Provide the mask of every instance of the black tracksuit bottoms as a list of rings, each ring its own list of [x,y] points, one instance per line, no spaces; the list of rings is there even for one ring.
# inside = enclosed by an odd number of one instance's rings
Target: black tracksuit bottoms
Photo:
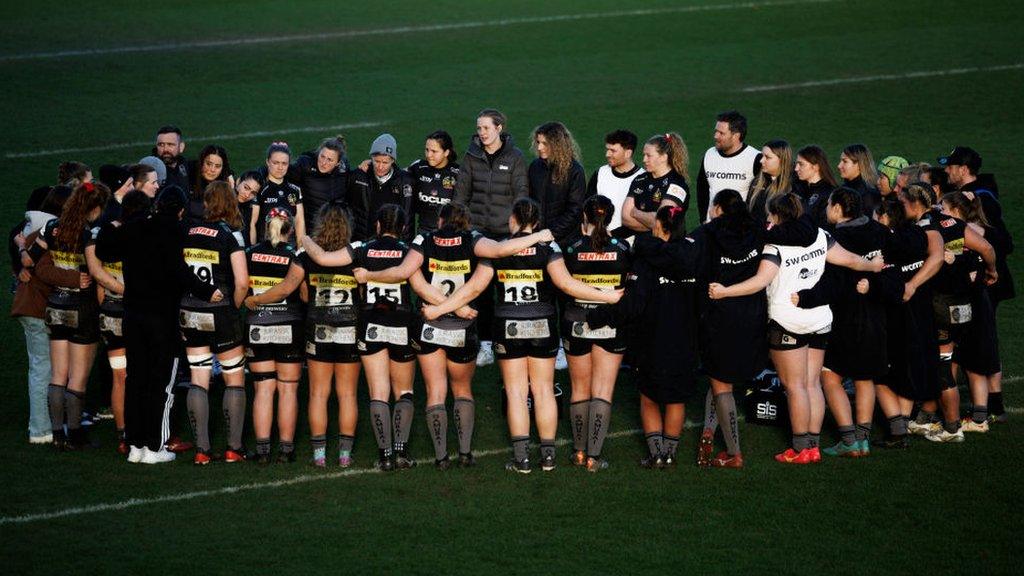
[[[134,312],[126,308],[123,329],[126,345],[126,355],[128,359],[125,398],[125,434],[128,445],[139,447],[145,446],[154,451],[162,448],[170,436],[169,424],[171,408],[174,401],[173,391],[183,346],[180,334],[177,309],[157,311],[152,309]]]

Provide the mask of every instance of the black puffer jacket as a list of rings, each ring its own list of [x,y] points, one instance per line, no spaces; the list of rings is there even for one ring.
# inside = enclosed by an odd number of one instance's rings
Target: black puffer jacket
[[[455,201],[466,205],[469,209],[474,228],[493,235],[508,234],[507,222],[514,202],[520,198],[527,197],[529,192],[526,166],[522,152],[514,144],[511,136],[503,133],[501,137],[502,146],[490,159],[485,152],[477,135],[473,137],[460,166],[460,174],[456,184]]]
[[[582,207],[586,192],[586,176],[582,166],[578,161],[573,160],[564,183],[559,185],[552,181],[552,171],[547,161],[537,157],[528,167],[529,196],[541,205],[541,222],[543,227],[550,229],[559,245],[567,245],[566,240],[577,232],[581,221]]]

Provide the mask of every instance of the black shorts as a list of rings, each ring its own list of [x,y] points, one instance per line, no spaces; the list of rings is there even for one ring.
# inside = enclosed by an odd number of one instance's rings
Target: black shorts
[[[536,319],[494,318],[494,351],[498,359],[515,359],[527,357],[538,358],[554,358],[557,354],[559,346],[554,317]]]
[[[125,348],[123,333],[123,319],[124,315],[123,308],[101,307],[99,315],[99,329],[102,340],[107,350],[120,350]]]
[[[357,338],[357,350],[361,356],[370,356],[387,349],[390,360],[400,362],[412,361],[415,357],[416,353],[411,344],[409,322],[394,324],[382,322],[377,319],[373,321],[361,318]]]
[[[606,326],[596,330],[590,328],[586,322],[572,321],[564,317],[561,323],[562,346],[567,356],[581,356],[591,353],[593,346],[598,346],[611,354],[624,354],[627,347],[624,330]]]
[[[100,339],[98,306],[86,306],[75,309],[66,309],[47,306],[45,313],[45,321],[49,331],[49,340],[54,341],[68,341],[75,344],[86,345],[97,343]]]
[[[821,350],[825,350],[827,346],[829,333],[825,332],[802,334],[793,333],[788,331],[776,322],[772,320],[768,325],[768,345],[771,350],[785,351],[798,349],[806,346],[813,349]]]
[[[334,326],[327,324],[321,324],[314,322],[307,322],[306,326],[305,349],[307,359],[321,362],[334,363],[350,363],[359,362],[360,358],[356,343],[357,329],[356,324]]]
[[[233,306],[218,306],[209,308],[181,308],[179,315],[179,324],[185,339],[185,345],[189,348],[199,348],[208,347],[213,354],[219,354],[237,347],[243,344],[243,331],[242,322],[238,312]]]
[[[479,339],[475,322],[463,328],[447,328],[426,322],[417,322],[412,334],[411,345],[417,354],[424,355],[431,354],[439,350],[444,350],[448,361],[461,364],[475,362],[480,348]]]
[[[292,322],[276,325],[247,325],[247,337],[246,356],[249,363],[258,362],[273,361],[277,363],[301,363],[305,355],[304,348],[303,327],[301,322]]]
[[[966,297],[958,297],[934,292],[932,302],[939,346],[961,341],[967,326],[971,323],[973,315],[973,309],[971,301]]]

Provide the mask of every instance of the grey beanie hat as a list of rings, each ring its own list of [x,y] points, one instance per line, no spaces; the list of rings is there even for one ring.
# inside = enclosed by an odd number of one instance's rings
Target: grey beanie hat
[[[371,157],[377,155],[386,155],[391,156],[393,160],[397,161],[397,143],[394,137],[388,133],[384,133],[379,136],[373,141],[370,152]]]
[[[151,166],[156,171],[158,178],[158,182],[162,185],[166,178],[167,174],[167,170],[166,166],[162,160],[155,156],[148,156],[141,159],[138,164],[141,164]]]

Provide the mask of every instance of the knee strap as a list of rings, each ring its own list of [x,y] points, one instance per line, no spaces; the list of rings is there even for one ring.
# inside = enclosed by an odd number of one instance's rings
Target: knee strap
[[[221,361],[221,373],[228,374],[236,373],[243,370],[245,365],[245,358],[242,354],[237,356],[227,359]]]
[[[940,358],[938,370],[938,380],[940,387],[940,389],[945,390],[956,388],[957,384],[952,371],[952,353],[940,353]]]
[[[187,359],[189,364],[192,369],[203,370],[212,370],[213,362],[213,354],[199,354],[197,355],[187,355]]]
[[[262,371],[258,372],[254,371],[250,372],[250,376],[253,382],[257,383],[269,380],[274,380],[276,377],[276,373],[272,371]]]
[[[112,356],[108,357],[110,368],[113,370],[122,370],[126,369],[127,361],[126,356],[121,355],[119,356]]]

